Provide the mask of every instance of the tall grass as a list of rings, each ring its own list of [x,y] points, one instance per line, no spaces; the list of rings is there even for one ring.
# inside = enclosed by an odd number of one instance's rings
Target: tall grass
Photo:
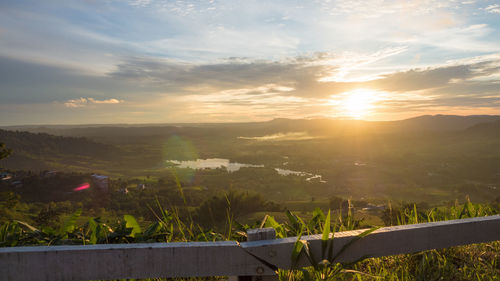
[[[350,207],[347,212],[334,214],[317,209],[313,211],[312,218],[307,221],[289,211],[285,212],[287,221],[279,222],[273,217],[266,215],[260,223],[253,225],[241,224],[235,221],[230,209],[231,205],[228,201],[227,220],[224,231],[216,231],[204,228],[195,223],[187,207],[183,211],[177,207],[165,209],[157,199],[151,209],[157,220],[146,227],[141,227],[133,216],[127,215],[113,225],[109,225],[96,218],[91,218],[85,223],[78,225],[77,221],[82,211],[78,210],[66,219],[58,230],[48,227],[36,227],[20,221],[13,221],[0,225],[0,246],[5,247],[28,245],[42,245],[124,243],[192,241],[245,240],[245,233],[249,228],[262,227],[274,227],[278,238],[297,236],[297,242],[291,258],[296,259],[305,254],[312,264],[307,268],[278,272],[280,280],[500,280],[500,269],[499,265],[500,242],[454,247],[441,250],[434,250],[411,254],[368,259],[348,264],[338,264],[332,252],[333,242],[331,232],[356,229],[360,227],[361,221],[355,218]],[[467,200],[463,205],[456,204],[450,207],[421,210],[414,204],[386,210],[396,224],[408,224],[491,215],[498,214],[498,206],[471,203]],[[322,234],[322,260],[315,261],[309,252],[307,242],[300,240],[301,235]],[[371,230],[360,235],[368,235]],[[180,193],[183,188],[179,185]]]
[[[500,269],[499,265],[500,255],[500,242],[496,242],[461,246],[438,250],[423,251],[419,253],[368,259],[354,265],[353,269],[369,274],[355,274],[355,279],[345,276],[338,280],[373,280],[375,275],[379,280],[500,280]],[[416,205],[407,205],[397,209],[386,210],[387,213],[391,213],[396,220],[398,225],[440,221],[445,220],[459,219],[494,215],[499,213],[499,206],[483,204],[474,204],[467,198],[465,204],[460,205],[456,202],[454,206],[443,208],[435,208],[428,210],[419,210]]]

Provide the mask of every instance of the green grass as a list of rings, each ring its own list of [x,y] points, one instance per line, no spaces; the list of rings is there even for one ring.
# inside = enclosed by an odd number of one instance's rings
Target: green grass
[[[62,217],[59,228],[37,227],[16,220],[0,225],[0,246],[83,244],[161,242],[188,241],[210,241],[233,240],[244,241],[246,229],[258,227],[272,227],[276,229],[278,238],[314,234],[323,234],[323,261],[311,261],[311,267],[294,270],[279,270],[280,280],[499,280],[500,273],[499,264],[500,242],[495,242],[456,247],[440,250],[433,250],[412,254],[366,259],[353,264],[344,264],[336,263],[330,252],[331,240],[327,234],[331,231],[344,231],[362,227],[362,221],[350,213],[344,214],[329,212],[325,213],[318,208],[304,218],[292,212],[266,214],[263,220],[257,220],[252,224],[239,224],[228,214],[224,230],[216,232],[211,229],[205,229],[194,223],[188,211],[178,208],[167,210],[157,202],[152,210],[158,220],[148,225],[139,225],[133,216],[127,215],[112,225],[105,223],[99,218],[82,218],[80,209],[71,215]],[[480,204],[473,204],[467,201],[466,204],[423,211],[412,205],[392,209],[395,224],[418,223],[498,214],[499,206]],[[308,255],[306,245],[298,239],[293,256]]]

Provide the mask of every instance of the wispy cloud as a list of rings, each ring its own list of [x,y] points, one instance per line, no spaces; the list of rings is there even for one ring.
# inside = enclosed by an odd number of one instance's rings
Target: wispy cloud
[[[493,4],[488,6],[484,9],[489,13],[500,13],[500,4]]]
[[[249,140],[266,141],[289,141],[304,140],[308,140],[317,138],[319,137],[312,136],[307,133],[307,132],[290,132],[286,133],[281,133],[269,135],[252,137],[247,137],[241,136],[237,138],[242,139]]]
[[[115,98],[100,100],[92,98],[88,98],[80,97],[82,98],[68,100],[68,101],[64,102],[64,106],[71,108],[75,108],[84,107],[91,105],[106,104],[117,104],[125,102],[123,100],[113,99]]]

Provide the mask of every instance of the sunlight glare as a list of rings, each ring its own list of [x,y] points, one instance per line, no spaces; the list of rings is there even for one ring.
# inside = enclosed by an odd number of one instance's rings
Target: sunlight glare
[[[375,107],[375,102],[381,99],[377,92],[367,89],[357,89],[352,91],[346,92],[340,95],[331,101],[331,104],[336,106],[336,108],[342,115],[353,118],[358,119],[365,117],[370,114]]]

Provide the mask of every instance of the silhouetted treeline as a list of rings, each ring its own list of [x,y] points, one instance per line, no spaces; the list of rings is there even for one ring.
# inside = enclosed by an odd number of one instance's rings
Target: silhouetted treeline
[[[0,138],[9,148],[13,150],[15,154],[26,153],[38,155],[82,155],[92,157],[101,158],[113,155],[119,153],[119,149],[110,145],[98,143],[82,137],[64,137],[51,135],[43,133],[32,133],[20,131],[12,131],[0,130]]]

